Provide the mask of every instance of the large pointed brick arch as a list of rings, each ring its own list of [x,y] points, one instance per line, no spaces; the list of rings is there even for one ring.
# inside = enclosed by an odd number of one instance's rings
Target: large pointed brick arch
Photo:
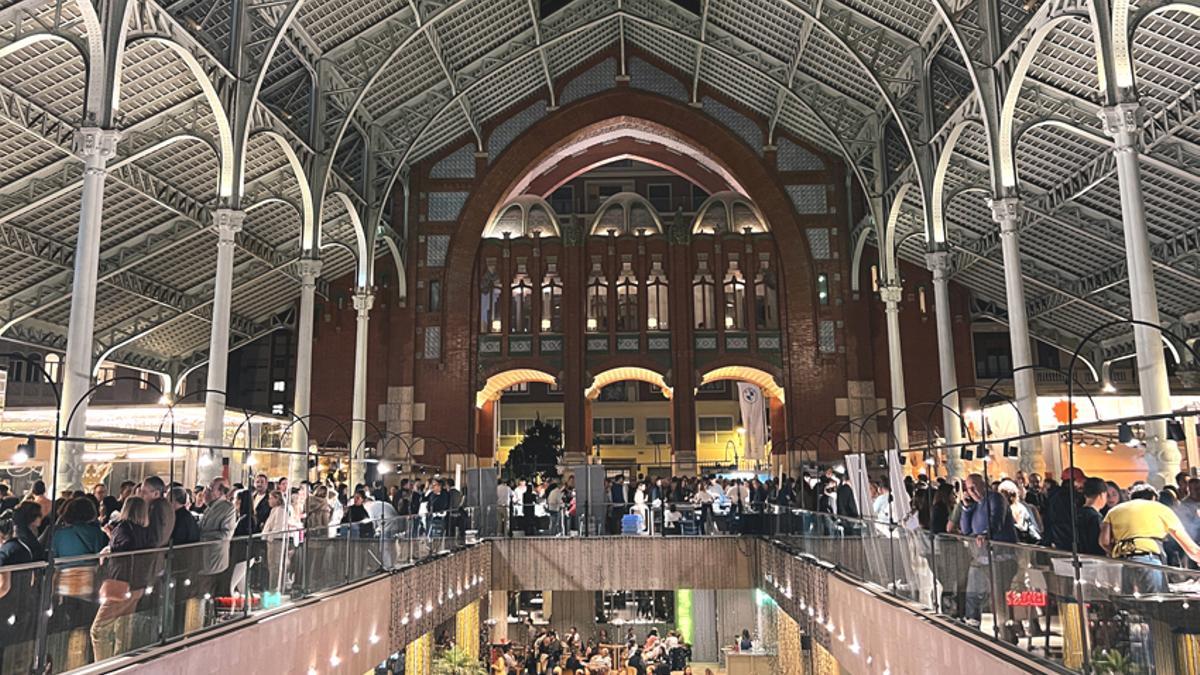
[[[788,390],[788,436],[799,434],[802,411],[826,408],[828,402],[815,400],[827,388],[800,375],[817,373],[816,276],[809,248],[791,201],[782,186],[775,168],[765,161],[759,150],[748,147],[741,139],[701,111],[653,94],[622,87],[565,106],[525,131],[498,157],[494,158],[473,189],[459,217],[459,225],[451,240],[446,266],[454,272],[447,278],[445,303],[452,311],[445,317],[444,370],[438,381],[440,400],[473,400],[475,359],[472,337],[474,296],[472,275],[485,225],[497,207],[530,170],[590,129],[622,117],[644,120],[650,126],[663,128],[695,147],[706,149],[752,198],[770,224],[782,263],[781,277],[787,311],[784,329],[786,352],[785,383]],[[434,415],[425,423],[430,432],[465,444],[473,432],[457,414],[451,414],[441,421]]]

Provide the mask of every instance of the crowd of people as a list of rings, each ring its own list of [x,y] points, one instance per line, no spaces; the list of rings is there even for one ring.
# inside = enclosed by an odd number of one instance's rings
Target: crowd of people
[[[498,648],[491,665],[493,675],[605,675],[609,673],[625,673],[627,668],[633,669],[639,675],[670,675],[673,671],[691,675],[691,646],[686,643],[678,631],[670,630],[662,638],[657,628],[650,628],[644,640],[638,639],[632,626],[628,628],[622,643],[613,643],[604,627],[599,630],[596,635],[584,640],[574,625],[562,636],[552,628],[535,626],[528,618],[525,624],[528,634],[526,643],[505,643]]]
[[[463,501],[451,480],[406,481],[388,492],[381,483],[356,486],[353,491],[330,475],[325,481],[290,485],[286,476],[273,480],[259,473],[246,485],[218,477],[191,490],[153,475],[138,483],[123,481],[114,495],[103,482],[86,491],[65,491],[51,502],[43,481],[34,481],[24,497],[15,496],[9,486],[0,483],[0,566],[8,567],[51,560],[55,561],[48,644],[49,658],[72,667],[107,658],[158,639],[213,621],[221,614],[237,615],[249,600],[252,607],[270,607],[302,580],[320,586],[322,574],[344,578],[346,562],[367,572],[389,564],[392,551],[378,544],[388,534],[439,536],[460,526],[454,514]],[[29,659],[42,599],[35,589],[48,580],[36,566],[0,573],[0,616],[9,617],[10,634],[19,638],[0,645],[0,672],[9,659]],[[69,649],[70,633],[86,630],[91,654]],[[332,558],[338,538],[348,540],[343,546],[353,555]],[[153,592],[171,588],[170,600]],[[399,519],[406,514],[423,514],[421,519]],[[188,602],[199,602],[199,612],[189,609]],[[300,542],[306,542],[303,558],[298,555]]]
[[[912,515],[920,527],[935,534],[983,535],[996,542],[1029,544],[1150,564],[1195,568],[1200,561],[1200,547],[1195,543],[1200,536],[1200,479],[1181,472],[1177,475],[1175,484],[1158,489],[1140,480],[1124,490],[1114,482],[1087,476],[1081,469],[1070,467],[1062,471],[1061,482],[1033,473],[987,482],[981,474],[972,474],[960,483],[938,479],[931,482],[923,476],[905,481]],[[1156,592],[1154,587],[1138,589],[1142,592]],[[880,491],[887,489],[873,484],[873,490]]]
[[[113,495],[102,482],[85,491],[65,491],[52,502],[42,481],[33,482],[24,497],[0,483],[0,567],[56,559],[49,645],[63,660],[87,663],[86,655],[70,654],[65,645],[70,631],[86,627],[95,661],[157,638],[157,601],[149,596],[161,581],[177,581],[165,632],[182,633],[194,619],[185,602],[202,598],[201,622],[243,609],[246,602],[269,607],[302,581],[318,585],[323,569],[346,575],[345,560],[366,572],[387,565],[393,552],[379,542],[402,537],[431,540],[478,526],[464,508],[465,494],[450,478],[405,479],[387,489],[380,483],[350,487],[334,478],[296,484],[259,473],[246,486],[221,477],[192,489],[151,476],[137,484],[125,480]],[[1069,467],[1059,481],[1033,473],[990,481],[975,473],[962,480],[906,476],[903,495],[893,495],[887,481],[870,480],[868,500],[860,501],[844,473],[832,470],[771,479],[709,476],[606,477],[601,504],[585,503],[572,476],[498,481],[495,526],[500,534],[561,535],[579,531],[586,516],[607,534],[703,534],[795,531],[800,526],[793,516],[799,510],[835,520],[860,518],[933,535],[964,535],[995,548],[1018,543],[1142,563],[1126,570],[1128,586],[1138,593],[1158,593],[1169,588],[1163,566],[1196,567],[1200,560],[1200,481],[1184,473],[1162,490],[1140,481],[1127,488]],[[1018,571],[1011,555],[993,550],[974,554],[965,582],[954,589],[958,615],[977,624],[997,576],[1003,589]],[[10,616],[14,635],[36,620],[40,593],[27,592],[41,580],[36,570],[0,573],[0,616]],[[367,543],[330,566],[337,538]],[[566,667],[574,652],[564,648],[561,659]],[[587,663],[598,654],[582,651]]]

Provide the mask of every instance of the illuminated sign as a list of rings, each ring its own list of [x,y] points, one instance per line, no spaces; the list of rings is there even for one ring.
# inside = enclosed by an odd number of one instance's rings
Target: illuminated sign
[[[1047,593],[1040,591],[1008,591],[1006,594],[1006,604],[1010,607],[1047,607]]]

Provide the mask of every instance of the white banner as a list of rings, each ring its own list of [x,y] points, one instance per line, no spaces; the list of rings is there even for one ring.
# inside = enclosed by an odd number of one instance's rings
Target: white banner
[[[911,504],[909,496],[905,488],[903,467],[900,461],[900,453],[894,449],[888,449],[886,455],[888,470],[889,485],[892,500],[891,509],[891,515],[893,520],[898,523],[902,523],[909,517]]]
[[[761,389],[753,384],[738,382],[738,390],[742,425],[745,430],[743,455],[746,459],[760,461],[764,459],[764,448],[766,440],[766,410],[765,401]]]
[[[868,519],[873,517],[872,501],[869,492],[869,480],[865,458],[863,454],[854,453],[845,455],[845,460],[847,475],[846,479],[853,491],[861,518]]]

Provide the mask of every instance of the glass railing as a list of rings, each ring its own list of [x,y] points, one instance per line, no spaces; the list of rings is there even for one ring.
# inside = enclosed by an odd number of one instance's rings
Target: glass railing
[[[921,607],[1070,671],[1105,673],[1189,673],[1200,647],[1200,604],[1200,571],[1085,555],[1074,556],[1070,551],[907,529],[901,525],[804,511],[790,511],[787,522],[781,519],[774,538],[795,553],[808,555],[835,565],[843,572]]]
[[[627,535],[658,536],[772,535],[791,527],[791,511],[766,503],[753,503],[743,507],[702,504],[688,501],[675,503],[620,504],[606,503],[571,508],[549,509],[542,503],[531,505],[486,506],[480,510],[479,533],[480,537],[545,536],[604,536]]]
[[[1036,657],[1074,672],[1149,673],[1187,672],[1184,662],[1200,653],[1200,614],[1190,603],[1200,601],[1200,572],[1083,555],[1052,549],[912,530],[896,524],[758,504],[725,509],[707,504],[601,504],[579,510],[489,506],[444,513],[387,517],[125,553],[85,556],[0,568],[0,673],[26,673],[39,666],[54,674],[192,635],[217,625],[265,612],[457,549],[477,537],[534,536],[765,536],[791,551],[834,564],[841,572],[994,640],[1006,642]]]
[[[52,561],[0,567],[0,673],[63,672],[195,634],[220,624],[279,608],[306,597],[342,587],[464,546],[477,529],[477,511],[465,508],[454,512],[377,518],[350,523],[255,534],[156,549],[63,558]]]

